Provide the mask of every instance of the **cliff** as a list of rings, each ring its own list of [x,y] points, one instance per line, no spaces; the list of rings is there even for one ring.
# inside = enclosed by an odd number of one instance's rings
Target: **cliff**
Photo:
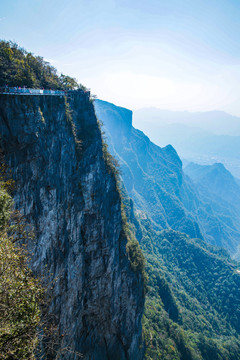
[[[124,116],[123,109],[104,101],[97,100],[95,103],[96,113],[103,122],[110,150],[120,162],[122,169],[122,178],[128,193],[134,201],[128,199],[125,204],[126,212],[136,236],[143,250],[147,260],[146,270],[149,278],[143,322],[146,348],[145,360],[162,359],[191,360],[240,359],[239,325],[240,321],[240,278],[237,264],[233,262],[225,250],[214,247],[201,238],[201,233],[208,241],[222,245],[233,250],[239,236],[233,236],[234,227],[230,228],[230,218],[234,222],[233,214],[221,205],[220,198],[224,193],[225,200],[238,196],[230,175],[220,171],[223,176],[219,177],[219,171],[210,171],[211,176],[206,176],[206,170],[197,169],[196,176],[205,186],[203,191],[184,174],[181,161],[172,146],[161,148],[152,143],[148,137],[133,127],[129,129],[130,119]],[[228,179],[227,187],[220,187],[221,179]]]
[[[129,195],[133,200],[138,210],[147,214],[152,221],[152,223],[157,230],[169,228],[184,232],[193,237],[202,237],[199,228],[192,215],[184,207],[180,195],[183,180],[182,163],[175,150],[171,145],[161,148],[150,141],[146,135],[132,126],[132,119],[127,118],[122,109],[110,103],[96,99],[95,104],[96,114],[103,123],[111,153],[119,160],[121,166],[123,177],[123,181]],[[118,126],[113,125],[118,122]],[[121,132],[118,127],[122,128]]]
[[[123,222],[121,212],[121,201],[114,174],[104,159],[101,135],[93,107],[85,95],[75,92],[70,98],[47,96],[30,96],[0,95],[0,119],[1,147],[16,184],[14,198],[16,206],[26,217],[28,222],[34,226],[36,241],[31,245],[32,257],[31,265],[35,273],[46,278],[53,286],[48,312],[53,315],[58,331],[56,351],[61,354],[61,359],[78,359],[77,353],[83,354],[85,359],[141,359],[141,323],[144,301],[142,275],[132,270],[126,249],[127,238],[123,230]]]
[[[191,179],[185,174],[182,168],[182,163],[177,153],[171,145],[162,148],[156,145],[142,132],[129,125],[131,121],[125,115],[123,109],[105,101],[95,100],[96,114],[103,123],[111,153],[119,160],[122,170],[122,178],[129,195],[134,201],[139,213],[150,218],[155,229],[160,230],[168,228],[188,234],[191,238],[203,238],[211,244],[226,248],[233,257],[239,259],[239,245],[240,241],[239,230],[239,218],[238,199],[239,187],[232,178],[230,173],[223,170],[223,166],[215,166],[215,171],[208,174],[207,169],[203,175],[198,174],[198,184],[195,178]],[[119,121],[118,128],[112,125]],[[122,130],[118,129],[121,124]]]

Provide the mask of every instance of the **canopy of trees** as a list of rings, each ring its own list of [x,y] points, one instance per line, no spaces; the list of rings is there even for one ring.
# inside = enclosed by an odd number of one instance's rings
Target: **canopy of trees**
[[[13,87],[17,86],[31,88],[40,88],[57,90],[72,90],[83,86],[78,84],[76,79],[62,74],[59,77],[56,69],[43,59],[43,57],[35,56],[24,49],[19,47],[18,45],[12,42],[0,41],[0,86],[6,86]]]
[[[148,231],[147,235],[151,237],[152,245],[154,252],[148,251],[149,238],[144,237],[142,243],[148,262],[147,270],[149,278],[149,290],[147,298],[144,318],[143,322],[147,347],[146,352],[146,359],[203,360],[240,360],[240,343],[239,338],[240,326],[240,277],[237,271],[237,267],[223,250],[211,246],[199,239],[191,239],[184,234],[168,230],[157,233]]]

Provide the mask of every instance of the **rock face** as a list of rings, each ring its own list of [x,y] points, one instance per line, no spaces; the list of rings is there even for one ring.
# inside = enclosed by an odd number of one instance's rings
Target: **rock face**
[[[171,145],[161,148],[150,141],[146,135],[132,126],[131,112],[107,102],[96,99],[95,104],[96,114],[103,123],[111,153],[119,160],[122,170],[122,177],[128,193],[133,200],[140,216],[144,217],[144,212],[149,217],[155,230],[172,229],[188,234],[192,238],[203,238],[213,245],[221,246],[228,250],[233,257],[239,260],[240,256],[239,213],[239,186],[232,176],[223,166],[218,164],[213,167],[196,168],[188,171],[193,177],[193,181],[183,172],[181,160]]]
[[[180,194],[183,182],[182,163],[175,150],[171,145],[161,148],[151,142],[146,135],[132,126],[132,114],[129,110],[123,109],[105,101],[97,100],[95,103],[96,114],[103,123],[111,153],[118,159],[121,165],[123,176],[123,180],[129,195],[133,200],[138,210],[146,213],[151,220],[154,227],[158,230],[170,228],[186,233],[192,237],[202,237],[198,225],[192,215],[184,208]]]
[[[29,222],[35,226],[36,241],[32,248],[33,252],[32,267],[37,274],[45,274],[48,281],[53,281],[53,292],[49,310],[56,320],[59,336],[56,351],[60,352],[62,359],[78,359],[77,352],[83,354],[85,359],[142,359],[141,340],[141,319],[144,305],[143,282],[140,274],[133,272],[126,251],[126,237],[123,230],[121,212],[121,202],[114,175],[104,159],[100,132],[92,105],[84,94],[76,92],[67,101],[65,97],[42,96],[30,96],[0,95],[0,117],[1,147],[16,183],[15,200],[16,207],[24,214]]]

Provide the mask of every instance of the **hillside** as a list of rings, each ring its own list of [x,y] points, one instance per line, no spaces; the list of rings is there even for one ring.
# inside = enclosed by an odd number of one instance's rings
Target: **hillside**
[[[179,156],[171,145],[161,148],[150,141],[146,135],[132,126],[131,113],[112,104],[97,99],[95,106],[97,115],[103,122],[110,151],[119,160],[122,171],[122,177],[128,193],[133,200],[138,211],[142,213],[143,218],[147,214],[156,230],[166,229],[170,228],[187,234],[191,237],[205,238],[209,243],[226,248],[235,257],[237,253],[240,240],[240,235],[238,231],[239,221],[238,216],[232,216],[230,208],[225,206],[221,198],[214,197],[214,204],[209,205],[209,200],[204,194],[199,192],[192,180],[184,174]]]
[[[153,142],[160,146],[164,146],[171,144],[175,148],[182,159],[203,164],[212,164],[215,162],[222,162],[229,171],[235,176],[240,177],[240,167],[239,163],[240,153],[239,139],[240,131],[240,118],[228,114],[223,112],[205,112],[199,113],[166,111],[158,109],[143,109],[134,111],[134,126],[142,130],[146,135],[150,137]]]
[[[125,206],[132,229],[141,245],[147,260],[147,270],[149,278],[149,290],[147,294],[143,323],[146,343],[145,359],[182,360],[240,360],[240,317],[240,294],[239,290],[240,280],[239,270],[226,251],[208,244],[203,238],[214,244],[222,245],[236,253],[240,241],[237,226],[238,218],[234,218],[226,198],[232,198],[238,186],[231,174],[220,164],[204,169],[192,166],[185,170],[189,175],[192,168],[193,180],[183,173],[181,162],[175,150],[170,146],[160,148],[152,143],[144,134],[131,126],[131,112],[109,103],[97,100],[95,104],[96,113],[103,122],[110,151],[120,162],[126,197],[130,196],[133,200],[125,200]]]
[[[98,118],[103,122],[103,126],[110,151],[119,160],[125,186],[129,195],[133,199],[139,211],[146,212],[151,219],[156,229],[162,229],[170,227],[187,233],[193,237],[197,237],[201,236],[198,226],[191,215],[184,208],[180,198],[180,191],[183,179],[182,164],[176,152],[172,146],[161,148],[152,143],[142,132],[132,127],[132,114],[129,110],[127,113],[112,104],[99,100],[95,100],[95,107]]]
[[[148,332],[148,342],[149,346],[146,358],[155,358],[153,353],[166,354],[182,359],[240,359],[240,347],[239,336],[240,332],[239,303],[240,295],[239,290],[240,276],[227,257],[219,253],[201,241],[193,240],[179,233],[171,231],[166,231],[156,235],[152,244],[154,251],[147,254],[150,291],[147,298],[145,316],[145,325]],[[173,346],[170,352],[169,345]],[[149,344],[155,344],[152,348]]]
[[[161,148],[150,141],[146,135],[132,126],[132,111],[99,100],[95,100],[95,111],[91,100],[85,92],[76,90],[60,96],[24,96],[0,94],[0,145],[16,186],[13,195],[16,207],[33,227],[36,240],[26,244],[31,255],[29,265],[35,274],[43,278],[49,300],[46,307],[47,322],[55,330],[48,340],[41,343],[41,357],[48,359],[76,360],[82,357],[87,360],[143,360],[226,360],[240,360],[240,272],[239,267],[223,248],[215,248],[212,244],[223,246],[236,256],[240,238],[238,233],[239,183],[220,163],[210,167],[187,166],[185,175],[179,155],[171,145]],[[40,86],[53,84],[53,88],[71,89],[78,86],[73,79],[59,75],[42,58],[36,57],[12,43],[1,42],[0,54],[4,63],[1,81],[13,84],[19,79],[27,86]],[[102,120],[108,145],[104,142],[100,124]],[[146,259],[146,269],[149,279],[147,290],[144,254]],[[116,170],[117,162],[114,157],[120,162],[120,168]],[[32,85],[25,84],[28,79]]]
[[[219,219],[219,223],[223,225],[219,230],[219,238],[222,238],[223,245],[228,238],[232,238],[232,240],[235,244],[237,250],[235,254],[235,258],[240,259],[240,248],[239,244],[240,240],[239,234],[240,222],[240,187],[237,179],[235,179],[232,175],[223,165],[219,163],[210,166],[203,166],[192,163],[184,168],[184,172],[191,178],[195,189],[208,208],[208,212],[216,215]],[[205,232],[208,233],[214,233],[215,229],[211,229],[212,224],[208,221],[206,216],[206,221],[199,220],[206,225]],[[204,214],[199,210],[199,219]],[[227,249],[227,244],[225,246]]]
[[[155,231],[149,219],[143,219],[139,214],[132,201],[129,199],[124,201],[126,210],[132,229],[139,241],[146,257],[149,280],[143,322],[144,334],[146,342],[146,348],[145,359],[182,360],[240,360],[240,317],[239,292],[240,272],[239,268],[224,250],[212,246],[200,239],[192,239],[184,234],[171,230]]]

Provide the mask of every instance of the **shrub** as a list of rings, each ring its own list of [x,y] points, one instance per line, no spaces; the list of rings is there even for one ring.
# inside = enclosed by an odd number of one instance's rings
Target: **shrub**
[[[40,322],[40,311],[39,304],[43,296],[43,290],[38,281],[33,276],[27,265],[27,256],[25,251],[17,245],[18,238],[26,235],[18,234],[19,229],[23,229],[24,227],[10,223],[11,219],[13,202],[11,196],[7,193],[8,183],[4,181],[4,176],[0,173],[0,359],[34,359],[34,350],[36,349],[38,342],[37,328]]]

